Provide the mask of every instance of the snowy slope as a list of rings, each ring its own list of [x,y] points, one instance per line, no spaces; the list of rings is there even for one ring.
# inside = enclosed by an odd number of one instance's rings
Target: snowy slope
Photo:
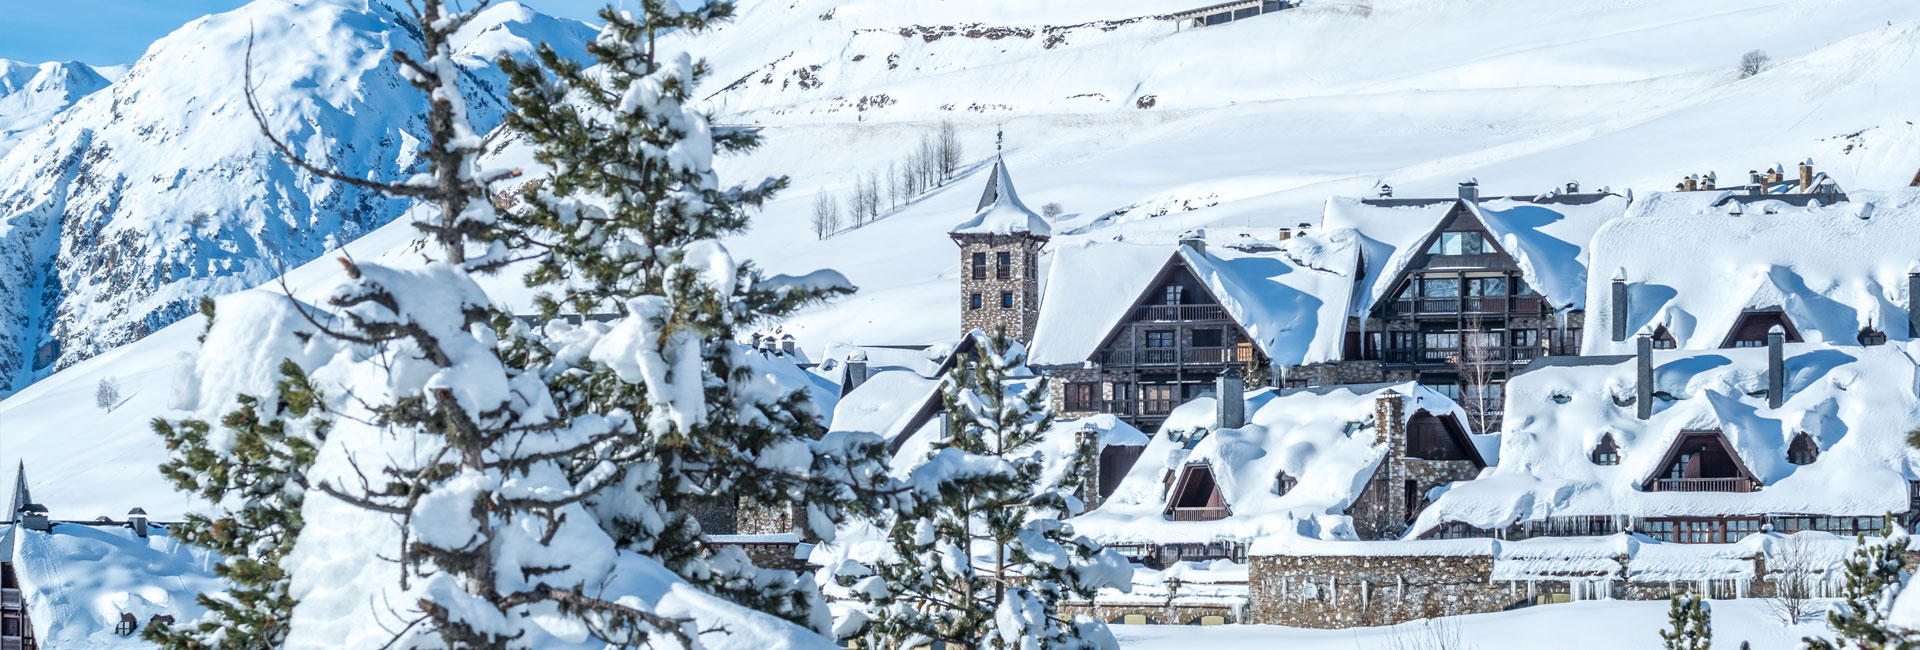
[[[4,155],[30,131],[48,122],[58,112],[72,105],[85,96],[106,87],[112,81],[100,71],[78,62],[32,64],[0,59],[0,157]]]
[[[397,25],[398,12],[378,0],[259,0],[234,11],[199,19],[154,44],[124,77],[29,134],[0,164],[0,394],[17,389],[50,372],[146,335],[191,313],[199,297],[229,293],[265,282],[283,268],[315,258],[333,241],[350,241],[395,218],[407,205],[375,193],[298,173],[261,137],[240,91],[249,37],[254,39],[252,73],[263,111],[299,154],[374,179],[402,179],[415,171],[425,98],[405,84],[388,53],[395,48],[418,48],[413,34]],[[467,106],[480,129],[496,125],[504,109],[504,77],[490,64],[499,54],[527,54],[530,38],[564,41],[563,51],[577,52],[588,31],[581,25],[536,14],[512,2],[492,7],[463,33],[459,61],[469,73]]]
[[[1195,31],[1153,21],[1075,29],[1049,49],[1046,28],[1162,13],[1205,2],[1072,0],[1024,1],[763,0],[747,2],[738,21],[697,42],[672,36],[663,46],[689,47],[709,58],[715,71],[701,90],[725,123],[761,123],[766,146],[745,157],[720,160],[726,182],[785,173],[794,182],[729,249],[775,273],[837,268],[862,290],[784,324],[814,359],[831,343],[924,344],[959,336],[958,251],[945,233],[974,213],[998,127],[1005,127],[1008,166],[1026,205],[1062,204],[1048,252],[1090,239],[1171,244],[1181,231],[1201,225],[1263,229],[1319,222],[1329,195],[1366,196],[1384,179],[1403,197],[1452,196],[1456,180],[1478,176],[1484,195],[1535,194],[1577,179],[1587,188],[1661,190],[1686,173],[1737,171],[1810,157],[1849,190],[1904,184],[1920,165],[1920,135],[1910,123],[1920,90],[1920,5],[1869,0],[1563,3],[1546,0],[1375,0],[1369,13],[1335,2]],[[192,348],[199,324],[187,321],[94,362],[80,363],[0,403],[0,467],[24,457],[47,484],[49,507],[124,513],[124,496],[100,494],[99,485],[122,486],[149,507],[187,507],[152,471],[160,447],[143,423],[161,408],[174,355]],[[806,222],[818,192],[845,193],[861,173],[885,171],[944,118],[960,127],[967,175],[859,228],[816,242]],[[182,228],[179,216],[143,206],[179,204],[136,174],[121,178],[142,200],[110,203],[106,180],[59,181],[20,160],[57,147],[29,147],[0,162],[0,207],[28,195],[40,209],[81,216],[108,206],[142,206],[141,234]],[[226,154],[226,165],[196,163],[183,185],[231,210],[210,223],[240,222],[262,199],[244,177],[264,174],[293,198],[308,187],[267,156]],[[0,294],[0,331],[38,331],[65,304],[105,311],[139,294],[101,290],[85,307],[57,281],[54,293]],[[219,275],[203,271],[213,260],[173,251],[218,249],[217,234],[196,238],[166,239],[183,275],[212,293],[270,278],[264,264]],[[315,257],[325,228],[337,229],[360,208],[312,199],[319,224],[275,245],[290,262]],[[103,224],[88,218],[55,231],[43,220],[28,242],[38,265],[56,259],[57,246]],[[341,142],[377,142],[372,120],[358,120],[351,135],[330,136],[343,122],[324,122],[305,148],[316,153]],[[119,375],[132,400],[110,415],[92,407],[92,386],[105,375]],[[125,80],[64,114],[103,114],[144,79],[140,65]],[[355,247],[356,255],[405,255],[412,234],[402,229]],[[47,217],[0,208],[0,247],[18,248],[24,223]],[[1732,65],[1751,48],[1771,52],[1775,68],[1741,80]],[[300,16],[368,21],[371,14],[261,0]],[[969,24],[1023,26],[1033,37],[961,28],[930,41],[919,28]],[[39,132],[132,139],[132,125],[94,129],[57,123]],[[228,110],[221,125],[252,148],[251,126]],[[858,112],[845,104],[882,92],[895,103]],[[755,71],[776,73],[771,83],[723,89]],[[165,91],[182,106],[190,89],[148,89],[131,103]],[[278,97],[306,75],[277,71]],[[0,276],[28,273],[8,251]],[[313,279],[338,270],[328,262],[300,271]],[[101,326],[92,335],[102,346],[123,338]],[[793,66],[820,65],[804,88]],[[232,86],[185,78],[180,83],[227,92]],[[333,78],[312,77],[318,87],[345,94]],[[264,253],[242,250],[233,259],[259,260]]]

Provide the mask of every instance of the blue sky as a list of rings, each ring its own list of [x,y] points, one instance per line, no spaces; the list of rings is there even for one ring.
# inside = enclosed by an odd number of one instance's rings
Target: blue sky
[[[75,60],[94,65],[116,65],[134,63],[152,42],[200,16],[222,12],[246,4],[246,0],[28,0],[8,3],[0,12],[0,58],[34,63]],[[593,15],[611,0],[520,0],[541,12],[598,23]]]

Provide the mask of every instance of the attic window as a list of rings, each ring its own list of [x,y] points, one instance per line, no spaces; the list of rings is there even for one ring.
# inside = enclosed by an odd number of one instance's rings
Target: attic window
[[[1483,236],[1481,232],[1475,231],[1465,231],[1461,232],[1442,232],[1427,252],[1432,255],[1477,255],[1483,253]]]
[[[1863,328],[1859,333],[1857,337],[1858,342],[1864,346],[1873,346],[1884,345],[1887,341],[1887,337],[1885,333],[1871,328]]]
[[[121,636],[129,636],[133,634],[137,626],[137,621],[132,614],[123,612],[118,622],[115,627],[115,633]]]
[[[1653,349],[1668,350],[1677,349],[1677,342],[1675,338],[1667,328],[1663,325],[1656,329],[1651,338],[1651,346]]]
[[[1795,436],[1789,447],[1787,455],[1788,462],[1797,465],[1806,465],[1814,462],[1819,452],[1817,445],[1808,433],[1802,432]]]
[[[1618,465],[1620,461],[1620,449],[1610,434],[1605,434],[1592,451],[1590,457],[1593,463],[1597,465],[1608,466]]]
[[[1275,494],[1281,496],[1288,494],[1297,486],[1298,480],[1283,471],[1277,474],[1276,479]]]
[[[1550,398],[1555,404],[1565,404],[1570,402],[1570,395],[1566,393],[1556,392],[1551,395]]]

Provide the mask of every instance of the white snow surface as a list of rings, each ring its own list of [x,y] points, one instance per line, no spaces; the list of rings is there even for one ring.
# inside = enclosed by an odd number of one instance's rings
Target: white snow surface
[[[1884,191],[1856,190],[1844,204],[1800,207],[1777,201],[1713,205],[1739,191],[1651,193],[1635,202],[1628,217],[1609,224],[1594,237],[1594,272],[1585,288],[1590,302],[1583,345],[1584,354],[1631,354],[1636,334],[1665,327],[1681,349],[1717,349],[1745,309],[1776,308],[1784,311],[1804,340],[1854,346],[1862,329],[1872,326],[1893,341],[1910,340],[1908,278],[1920,256],[1920,187]],[[1613,342],[1612,279],[1618,275],[1627,281],[1627,339]]]
[[[36,64],[0,59],[0,157],[4,155],[29,132],[47,123],[58,113],[87,95],[106,87],[111,81],[101,70],[78,62],[51,62]]]
[[[192,621],[205,611],[195,600],[202,593],[223,593],[227,587],[212,571],[222,559],[209,552],[174,540],[163,527],[150,526],[148,537],[138,537],[126,525],[91,525],[56,523],[50,532],[29,531],[17,526],[0,531],[0,541],[7,545],[40,646],[48,649],[96,650],[153,647],[137,636],[124,637],[113,632],[123,613],[132,614],[143,630],[152,615],[171,615],[177,623]]]
[[[1117,488],[1100,507],[1072,521],[1078,531],[1106,544],[1238,541],[1295,537],[1336,540],[1356,539],[1350,517],[1344,515],[1391,448],[1380,438],[1375,413],[1376,399],[1395,394],[1407,399],[1404,413],[1409,419],[1423,411],[1442,417],[1457,417],[1462,431],[1467,430],[1464,411],[1450,399],[1423,386],[1411,382],[1282,391],[1258,390],[1246,395],[1249,424],[1236,430],[1215,427],[1213,398],[1195,399],[1176,409]],[[1166,476],[1194,464],[1207,464],[1230,515],[1215,521],[1172,521],[1164,514],[1170,497]],[[1277,494],[1277,477],[1283,472],[1297,480],[1296,486],[1284,495]]]
[[[1498,466],[1474,480],[1455,484],[1419,515],[1410,532],[1416,535],[1444,522],[1463,522],[1485,528],[1500,528],[1515,522],[1576,515],[1707,516],[1798,513],[1840,516],[1875,516],[1907,509],[1907,481],[1915,480],[1920,453],[1906,444],[1906,434],[1920,426],[1920,380],[1911,343],[1871,347],[1794,344],[1785,345],[1786,399],[1778,410],[1766,406],[1766,348],[1653,352],[1655,404],[1650,420],[1637,420],[1634,405],[1618,405],[1635,394],[1635,361],[1630,358],[1608,364],[1535,368],[1509,381]],[[1763,487],[1751,493],[1641,491],[1641,485],[1662,470],[1659,464],[1682,430],[1719,430]],[[1801,431],[1812,436],[1821,451],[1810,465],[1788,463],[1788,444]],[[1610,466],[1595,465],[1589,458],[1594,447],[1609,434],[1620,447],[1620,463]]]

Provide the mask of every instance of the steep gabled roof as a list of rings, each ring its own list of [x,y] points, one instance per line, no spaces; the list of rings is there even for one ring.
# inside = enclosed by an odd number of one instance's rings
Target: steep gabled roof
[[[1344,302],[1352,286],[1351,276],[1336,271],[1300,265],[1298,256],[1306,251],[1316,258],[1353,255],[1350,246],[1288,240],[1268,250],[1240,250],[1218,245],[1206,246],[1204,251],[1177,244],[1087,243],[1057,249],[1051,266],[1032,348],[1032,362],[1038,365],[1068,365],[1086,362],[1124,323],[1131,310],[1176,266],[1189,271],[1265,356],[1283,365],[1338,358],[1344,332]]]
[[[1179,543],[1253,539],[1270,535],[1293,535],[1325,539],[1353,539],[1352,521],[1345,515],[1392,448],[1380,440],[1375,400],[1391,394],[1407,398],[1403,416],[1410,421],[1422,412],[1454,419],[1459,431],[1466,431],[1465,414],[1453,401],[1426,387],[1410,382],[1252,392],[1247,395],[1248,425],[1237,429],[1190,428],[1210,422],[1215,400],[1201,397],[1177,408],[1112,495],[1097,509],[1072,521],[1077,531],[1107,543]],[[1166,483],[1167,474],[1204,462],[1231,516],[1215,521],[1169,521],[1165,514],[1168,499],[1176,493]],[[1282,472],[1296,481],[1285,494],[1276,494],[1277,481]],[[1466,444],[1476,448],[1482,441],[1469,439]]]
[[[1018,197],[1003,158],[996,155],[994,165],[973,216],[950,230],[951,235],[993,235],[1026,234],[1042,238],[1051,237],[1050,226],[1037,214],[1026,207]]]
[[[1870,324],[1894,341],[1907,340],[1908,277],[1920,247],[1920,188],[1883,192],[1856,192],[1846,204],[1801,207],[1773,201],[1715,206],[1711,192],[1654,193],[1638,199],[1627,217],[1613,221],[1593,236],[1593,266],[1602,271],[1588,276],[1588,304],[1582,348],[1585,354],[1632,353],[1632,335],[1666,325],[1681,349],[1717,348],[1743,310],[1767,307],[1782,309],[1807,341],[1855,345],[1858,332]],[[1625,280],[1628,298],[1625,341],[1613,341],[1612,279],[1617,273]]]
[[[1920,369],[1914,362],[1920,344],[1909,343],[1870,347],[1790,343],[1785,346],[1785,400],[1779,409],[1767,407],[1766,348],[1654,351],[1654,413],[1645,421],[1635,417],[1636,365],[1633,357],[1613,357],[1613,364],[1536,365],[1507,383],[1499,465],[1480,478],[1453,486],[1422,514],[1414,527],[1417,534],[1445,522],[1462,522],[1487,529],[1555,516],[1713,516],[1794,513],[1842,516],[1868,516],[1907,510],[1907,481],[1920,479],[1920,451],[1906,445],[1906,434],[1920,425]],[[1689,431],[1718,431],[1761,489],[1750,493],[1671,493],[1642,491],[1645,480],[1663,468],[1677,439]],[[1788,463],[1787,450],[1796,434],[1809,433],[1822,451],[1808,466]],[[1603,436],[1611,435],[1621,449],[1618,465],[1595,465],[1588,454]]]
[[[26,481],[24,467],[24,460],[21,460],[16,471],[16,480],[13,487],[10,504],[5,516],[5,520],[12,521],[16,520],[19,512],[27,505],[33,503]]]

